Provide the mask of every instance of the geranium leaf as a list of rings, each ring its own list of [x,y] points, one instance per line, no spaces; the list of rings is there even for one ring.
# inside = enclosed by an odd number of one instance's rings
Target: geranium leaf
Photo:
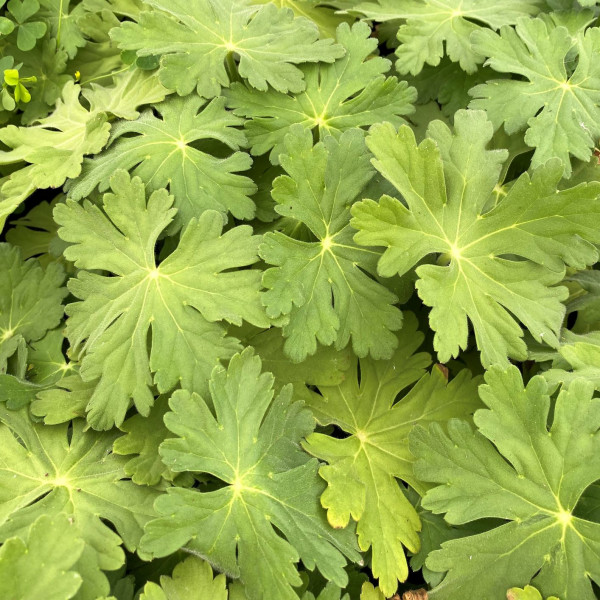
[[[119,170],[109,181],[113,192],[104,195],[103,210],[87,201],[82,205],[73,201],[57,206],[54,215],[60,226],[59,235],[70,244],[64,255],[83,270],[69,284],[73,294],[82,300],[68,306],[67,334],[74,348],[85,351],[81,364],[81,376],[86,381],[100,379],[88,406],[88,419],[94,427],[104,429],[121,424],[132,400],[141,415],[146,416],[155,399],[149,386],[154,382],[162,394],[179,383],[191,390],[205,391],[212,366],[232,355],[239,346],[237,340],[228,336],[220,320],[240,325],[243,319],[259,326],[269,325],[259,300],[260,272],[243,268],[259,260],[256,253],[260,240],[247,225],[236,227],[224,233],[221,214],[208,210],[197,220],[192,220],[183,232],[178,247],[157,266],[154,250],[157,238],[174,217],[173,200],[164,189],[155,192],[146,200],[143,181]],[[186,352],[171,352],[174,345],[186,348]],[[115,275],[102,275],[92,270],[102,269]],[[152,342],[149,350],[146,341],[151,328]]]
[[[293,400],[291,386],[287,386],[273,399],[273,376],[268,373],[261,373],[261,361],[249,349],[233,357],[227,370],[218,366],[213,373],[210,386],[214,415],[203,397],[183,391],[176,392],[170,402],[172,412],[165,416],[166,425],[177,437],[165,441],[161,447],[162,460],[173,470],[210,473],[224,483],[223,488],[210,492],[172,488],[157,501],[156,508],[162,516],[148,525],[143,543],[144,551],[160,556],[166,555],[183,546],[203,556],[221,570],[243,581],[249,600],[277,598],[295,600],[297,596],[292,587],[301,583],[295,564],[300,558],[311,571],[316,565],[326,578],[344,587],[347,580],[344,555],[359,561],[351,531],[336,532],[330,529],[318,501],[322,488],[317,472],[318,464],[300,449],[299,440],[314,428],[314,421],[309,411]]]
[[[198,0],[191,5],[185,0],[147,0],[146,4],[154,10],[140,14],[139,23],[125,22],[110,32],[112,37],[124,50],[135,50],[139,56],[162,55],[159,76],[164,86],[186,96],[196,89],[199,95],[209,98],[219,95],[221,87],[228,87],[232,74],[225,69],[226,58],[233,53],[239,57],[239,74],[258,90],[266,90],[269,85],[277,90],[297,92],[304,89],[302,73],[295,65],[307,62],[331,62],[343,54],[343,49],[328,40],[318,40],[318,28],[305,18],[295,18],[291,9],[279,9],[272,3],[253,7],[248,0]]]
[[[600,242],[600,185],[594,182],[558,191],[557,186],[563,171],[560,160],[549,161],[531,175],[522,174],[501,200],[491,207],[488,203],[498,180],[507,152],[486,149],[494,131],[482,111],[458,111],[455,116],[455,132],[439,120],[430,125],[427,139],[417,146],[413,132],[403,125],[397,133],[391,125],[384,124],[374,127],[366,141],[375,158],[375,166],[396,188],[405,201],[383,195],[379,203],[366,199],[352,207],[353,226],[359,230],[354,239],[360,244],[387,247],[377,266],[381,276],[402,275],[431,253],[441,254],[438,264],[417,266],[417,289],[423,302],[431,307],[430,324],[435,333],[434,344],[440,361],[445,362],[467,346],[469,320],[472,324],[483,364],[506,363],[508,357],[523,360],[527,357],[519,320],[536,338],[556,347],[565,311],[562,301],[568,296],[567,289],[556,285],[562,281],[566,265],[581,268],[598,260],[597,250],[592,243]]]

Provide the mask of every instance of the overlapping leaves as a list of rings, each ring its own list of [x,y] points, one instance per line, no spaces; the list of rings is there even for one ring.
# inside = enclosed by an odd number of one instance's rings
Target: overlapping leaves
[[[299,240],[279,232],[267,233],[259,250],[261,256],[272,268],[265,270],[262,283],[268,290],[262,296],[268,316],[275,318],[284,316],[283,334],[287,338],[284,351],[296,362],[317,351],[317,342],[343,349],[351,339],[354,352],[361,357],[369,353],[376,358],[389,357],[397,343],[394,333],[401,325],[401,313],[394,305],[396,296],[369,276],[375,269],[376,253],[370,249],[358,247],[352,240],[349,208],[372,175],[362,133],[356,129],[345,132],[338,141],[331,136],[313,147],[311,134],[298,125],[286,139],[287,154],[281,157],[282,165],[287,174],[275,180],[272,195],[277,203],[276,212],[306,226],[314,237],[314,241]]]
[[[219,320],[240,325],[243,319],[259,326],[268,325],[259,297],[260,272],[243,268],[259,260],[256,253],[260,240],[248,226],[235,227],[223,233],[222,215],[214,211],[204,212],[199,220],[192,219],[183,232],[178,247],[157,265],[155,258],[155,247],[158,237],[174,218],[173,199],[164,189],[152,193],[147,201],[142,181],[120,170],[109,180],[114,193],[104,194],[103,210],[87,201],[82,206],[71,200],[55,209],[55,219],[61,226],[59,236],[71,244],[64,255],[82,270],[69,284],[72,293],[82,301],[68,305],[67,333],[74,349],[82,351],[81,375],[85,381],[99,380],[88,406],[88,420],[94,427],[106,429],[121,423],[132,400],[140,414],[147,416],[154,399],[150,386],[154,382],[160,392],[167,392],[180,382],[189,389],[203,391],[213,366],[223,359],[229,358],[239,347],[239,343],[227,334]],[[152,333],[151,349],[146,348],[149,329]],[[98,269],[108,271],[112,276],[92,272]],[[172,347],[185,348],[184,352],[172,352]]]
[[[444,513],[448,522],[458,524],[491,517],[507,521],[480,534],[446,542],[427,559],[428,568],[448,573],[433,594],[436,599],[453,599],[465,593],[484,598],[499,597],[505,593],[506,583],[531,581],[546,595],[553,595],[565,600],[594,600],[592,581],[600,583],[600,524],[572,514],[586,489],[600,477],[600,400],[593,397],[593,385],[580,378],[561,393],[553,406],[543,378],[535,377],[525,387],[516,366],[504,371],[495,366],[486,375],[487,385],[480,389],[481,398],[488,408],[475,413],[476,432],[464,421],[450,420],[447,433],[438,425],[415,429],[411,438],[411,449],[418,458],[415,468],[416,477],[439,484],[425,495],[422,505],[436,513]],[[509,578],[497,577],[497,573],[507,573]]]
[[[467,371],[448,384],[441,371],[435,368],[429,376],[423,374],[431,359],[427,353],[414,354],[424,337],[416,331],[416,319],[409,313],[400,333],[399,346],[390,360],[377,361],[367,358],[360,360],[360,382],[358,378],[359,365],[355,364],[339,386],[319,386],[322,396],[312,399],[310,405],[319,423],[323,425],[334,424],[350,435],[340,440],[321,433],[310,434],[304,448],[329,464],[319,469],[328,486],[320,501],[328,511],[328,520],[335,527],[347,527],[351,517],[357,521],[357,533],[361,551],[372,550],[372,570],[386,596],[394,595],[398,581],[404,581],[408,575],[408,567],[404,553],[404,547],[414,553],[418,552],[421,524],[416,511],[394,479],[399,478],[422,492],[422,483],[414,477],[412,470],[412,456],[408,448],[408,434],[417,423],[444,422],[451,417],[467,417],[479,405],[476,390],[477,381],[470,378]],[[418,380],[417,384],[400,401],[394,402],[399,393]]]
[[[442,363],[468,346],[468,320],[472,324],[483,364],[507,363],[507,357],[523,360],[527,354],[518,320],[539,340],[556,347],[565,311],[562,301],[568,297],[567,289],[556,285],[562,280],[566,265],[582,268],[597,261],[598,253],[593,243],[600,243],[600,185],[594,182],[559,191],[556,187],[564,170],[559,160],[550,161],[530,175],[522,174],[496,205],[489,203],[507,153],[503,150],[486,150],[492,135],[492,126],[481,111],[459,111],[455,116],[455,133],[439,120],[430,124],[427,139],[417,146],[413,132],[405,126],[397,132],[389,125],[383,124],[374,128],[367,139],[367,145],[375,156],[375,166],[396,188],[406,202],[384,195],[378,204],[370,199],[354,205],[352,225],[359,230],[354,239],[361,244],[386,247],[377,267],[382,276],[402,275],[432,253],[440,254],[440,263],[417,266],[417,289],[423,302],[431,307],[430,324],[435,333],[434,346]]]
[[[160,450],[164,461],[172,470],[209,473],[223,482],[223,488],[209,492],[172,487],[155,504],[161,517],[149,524],[143,542],[144,550],[159,556],[166,555],[185,545],[230,575],[242,578],[249,600],[277,598],[295,600],[297,596],[291,587],[302,584],[295,565],[300,559],[311,571],[316,566],[324,576],[343,587],[347,582],[344,554],[355,560],[359,560],[350,531],[336,532],[329,527],[317,499],[322,487],[317,473],[318,463],[301,450],[298,442],[315,427],[311,413],[292,399],[292,387],[287,385],[273,400],[273,376],[268,373],[261,373],[261,361],[249,349],[233,357],[227,370],[218,366],[211,377],[210,392],[214,414],[203,396],[182,391],[175,393],[170,402],[171,412],[165,416],[165,424],[177,437],[164,441]]]
[[[184,0],[146,0],[146,4],[153,10],[141,12],[139,23],[126,22],[110,33],[122,49],[136,51],[139,56],[161,55],[159,76],[164,86],[186,96],[195,89],[202,97],[209,98],[219,95],[221,88],[229,85],[232,72],[226,70],[225,61],[233,59],[234,54],[239,57],[238,73],[257,89],[266,90],[268,86],[280,91],[300,92],[305,86],[300,69],[295,65],[307,62],[331,62],[343,54],[343,49],[327,39],[318,41],[318,28],[306,18],[295,18],[291,9],[279,9],[273,4],[251,5],[249,0],[197,0],[192,4]]]
[[[416,98],[416,90],[403,82],[398,82],[395,77],[384,77],[390,66],[389,60],[373,55],[378,42],[370,36],[371,30],[366,24],[356,23],[351,28],[346,24],[339,25],[337,32],[337,40],[346,53],[332,64],[324,63],[302,67],[307,88],[301,93],[292,95],[272,91],[262,92],[235,82],[226,94],[229,104],[234,108],[236,113],[251,118],[245,125],[253,154],[259,155],[270,151],[271,162],[278,163],[280,153],[285,152],[284,137],[296,123],[317,131],[321,139],[330,135],[339,137],[343,131],[356,127],[366,127],[380,121],[388,121],[397,126],[405,122],[402,116],[414,112],[412,104]]]

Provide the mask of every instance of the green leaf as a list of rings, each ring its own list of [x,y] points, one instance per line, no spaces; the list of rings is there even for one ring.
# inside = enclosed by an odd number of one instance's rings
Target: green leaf
[[[600,390],[600,332],[593,332],[581,335],[574,334],[565,329],[558,352],[559,356],[555,359],[551,368],[543,373],[547,381],[554,386],[562,384],[565,388],[578,378],[583,378],[594,385],[596,390]]]
[[[125,460],[110,453],[116,434],[84,431],[84,422],[80,420],[56,426],[32,423],[25,409],[18,411],[8,411],[0,403],[0,445],[2,452],[0,463],[0,541],[16,536],[26,540],[28,527],[41,515],[55,516],[59,513],[66,513],[76,529],[77,537],[85,542],[85,548],[75,568],[82,575],[83,583],[79,597],[92,600],[109,593],[108,582],[102,571],[118,569],[125,559],[121,544],[131,551],[135,550],[141,535],[144,522],[153,515],[152,504],[157,495],[154,490],[137,486],[127,479],[123,469]],[[110,527],[105,523],[112,523],[116,532]]]
[[[23,262],[19,249],[8,244],[0,243],[0,355],[5,346],[21,336],[27,342],[38,340],[49,330],[57,326],[63,314],[62,302],[68,291],[62,285],[65,278],[63,267],[55,263],[43,269],[35,258]],[[7,364],[0,362],[0,372],[4,372]]]
[[[361,2],[352,7],[352,11],[360,14],[369,19],[381,22],[405,20],[398,30],[398,39],[401,43],[396,51],[398,57],[396,68],[402,74],[410,73],[414,75],[418,74],[426,63],[436,67],[444,55],[444,51],[451,61],[459,63],[460,67],[469,73],[475,72],[484,58],[471,46],[470,37],[472,32],[482,30],[488,26],[494,29],[515,23],[519,17],[535,14],[539,11],[540,2],[535,0],[405,0],[400,3],[395,0],[379,0],[371,2]]]
[[[535,588],[528,585],[523,588],[511,588],[507,593],[507,600],[543,600],[543,598],[539,591]],[[560,600],[554,596],[546,598],[549,600]]]
[[[0,548],[0,596],[12,600],[29,600],[35,598],[44,598],[44,600],[67,600],[74,597],[81,585],[81,576],[76,572],[72,568],[78,560],[84,548],[84,541],[79,537],[76,526],[61,512],[54,516],[42,515],[34,522],[29,531],[26,542],[17,537],[10,538]]]
[[[405,122],[402,116],[414,112],[413,104],[416,99],[416,90],[392,77],[384,77],[390,66],[389,60],[372,55],[377,48],[377,40],[371,37],[371,29],[367,24],[358,22],[351,27],[344,23],[338,27],[337,40],[347,53],[332,64],[309,65],[302,68],[306,84],[306,90],[294,96],[271,90],[261,92],[239,83],[232,84],[230,91],[225,94],[236,113],[252,119],[245,124],[253,154],[260,155],[270,151],[270,158],[273,163],[279,163],[279,154],[285,151],[284,138],[294,123],[298,123],[316,132],[321,139],[329,135],[340,136],[343,131],[355,127],[367,127],[377,122],[388,121],[397,126]]]
[[[0,141],[9,147],[10,151],[0,151],[0,165],[19,165],[25,162],[30,164],[14,171],[0,188],[0,232],[4,224],[6,217],[11,214],[20,203],[36,189],[54,188],[62,186],[67,178],[79,176],[84,155],[99,152],[108,140],[110,126],[104,113],[90,113],[78,101],[80,88],[71,82],[64,86],[62,100],[58,100],[56,109],[49,117],[42,119],[35,128],[35,135],[31,135],[31,128],[8,125],[0,130]]]
[[[565,177],[572,175],[570,155],[587,162],[600,135],[600,110],[598,106],[600,99],[600,66],[594,58],[600,51],[600,28],[591,28],[572,37],[565,27],[557,26],[550,18],[540,19],[519,19],[516,28],[504,27],[498,34],[489,30],[476,32],[473,36],[474,47],[489,59],[485,62],[498,72],[518,75],[518,80],[493,80],[477,86],[470,92],[475,98],[469,106],[485,110],[496,129],[502,125],[509,134],[525,130],[525,142],[535,149],[531,166],[538,167],[553,157],[559,157],[565,166]],[[574,70],[565,65],[576,63]]]
[[[88,420],[93,427],[103,429],[121,425],[132,400],[140,414],[147,416],[154,400],[150,386],[154,383],[160,393],[168,392],[180,383],[184,388],[205,392],[211,370],[220,360],[229,358],[239,347],[237,340],[228,336],[220,320],[239,325],[245,320],[257,326],[269,326],[259,299],[260,271],[243,268],[258,261],[257,250],[260,239],[249,226],[234,227],[224,233],[221,214],[208,210],[198,220],[192,219],[181,235],[178,247],[157,266],[154,250],[157,239],[174,218],[173,199],[164,189],[155,192],[146,200],[143,181],[120,170],[109,180],[113,193],[104,194],[103,210],[87,201],[82,205],[70,200],[56,207],[54,214],[61,238],[73,244],[65,250],[65,257],[82,270],[69,284],[69,290],[82,301],[68,305],[67,333],[74,351],[84,351],[80,372],[84,381],[100,379],[88,406]],[[115,275],[102,275],[93,271],[99,269]],[[184,352],[172,352],[174,348],[185,348]],[[153,338],[148,347],[149,330]]]
[[[345,15],[337,14],[335,10],[326,6],[326,2],[322,3],[318,0],[251,0],[251,4],[265,4],[270,1],[279,8],[287,8],[292,10],[297,17],[305,17],[317,25],[323,38],[335,38],[337,27],[340,23],[350,21],[349,17]]]
[[[148,104],[156,104],[162,102],[169,92],[159,83],[157,73],[150,73],[133,67],[114,76],[110,86],[102,85],[92,82],[88,88],[83,89],[82,94],[88,101],[92,112],[106,112],[123,119],[132,120],[136,119],[141,115],[138,111],[140,106]]]
[[[55,425],[68,422],[76,418],[85,418],[86,408],[95,390],[96,381],[86,382],[82,381],[80,374],[66,376],[57,382],[52,388],[38,391],[36,399],[31,402],[31,413],[38,417],[43,417],[46,425]]]
[[[163,479],[172,480],[174,475],[162,460],[159,454],[159,445],[168,437],[169,432],[163,421],[163,417],[168,411],[168,398],[164,396],[159,396],[147,417],[136,414],[125,421],[119,428],[127,434],[117,438],[113,447],[113,453],[121,455],[136,455],[127,462],[124,467],[125,472],[131,477],[133,482],[139,485],[156,485]]]
[[[377,361],[367,358],[355,363],[344,381],[339,386],[318,388],[323,396],[312,400],[310,405],[320,425],[334,424],[350,435],[342,439],[319,433],[310,434],[304,446],[307,451],[329,464],[320,468],[320,473],[329,485],[320,500],[328,512],[328,519],[333,527],[347,527],[351,517],[357,522],[358,544],[363,551],[372,550],[372,571],[385,595],[393,596],[399,582],[408,578],[408,567],[403,547],[414,553],[419,549],[420,520],[415,509],[406,497],[395,478],[401,479],[420,491],[424,491],[424,486],[412,473],[413,458],[408,448],[408,435],[417,423],[443,422],[452,417],[468,417],[479,404],[476,389],[478,381],[470,379],[468,371],[463,371],[449,384],[440,370],[435,368],[430,375],[424,375],[424,370],[431,363],[428,353],[414,354],[424,337],[417,329],[417,323],[412,313],[407,313],[397,349],[390,361]],[[399,393],[418,380],[417,384],[400,401],[394,402]]]
[[[271,3],[260,6],[251,6],[249,0],[199,0],[192,5],[185,0],[147,0],[146,4],[155,10],[141,13],[139,23],[125,22],[111,32],[111,36],[123,50],[135,50],[139,56],[162,55],[159,74],[162,84],[182,95],[187,95],[196,89],[199,95],[209,98],[219,95],[221,87],[227,87],[234,73],[226,71],[225,60],[235,55],[239,58],[238,72],[251,86],[264,91],[270,86],[279,91],[299,92],[305,88],[302,72],[295,65],[307,62],[332,62],[343,54],[343,49],[331,40],[318,40],[318,28],[308,19],[296,18],[291,10],[278,8]]]
[[[52,217],[52,211],[56,200],[51,203],[43,201],[36,205],[24,216],[11,220],[12,228],[6,231],[5,237],[9,243],[20,248],[22,256],[25,260],[36,256],[40,265],[44,267],[51,263],[62,259],[63,244],[57,235],[57,226]]]
[[[327,347],[319,346],[314,354],[298,363],[294,363],[287,358],[283,350],[285,339],[280,328],[273,327],[254,336],[244,338],[243,343],[253,347],[261,359],[264,370],[272,373],[275,378],[274,389],[277,394],[285,384],[293,384],[295,398],[306,402],[310,401],[311,397],[320,396],[314,391],[314,387],[339,385],[344,379],[353,359],[351,348],[347,347],[340,351]]]
[[[492,126],[481,111],[458,111],[455,117],[455,133],[439,120],[431,123],[427,138],[418,147],[411,129],[403,125],[397,133],[391,125],[383,124],[373,128],[366,142],[375,157],[375,167],[394,185],[406,202],[384,195],[378,203],[368,199],[353,206],[353,226],[359,230],[354,239],[359,244],[387,247],[378,264],[378,274],[387,277],[404,274],[429,254],[441,254],[438,263],[417,266],[417,289],[423,302],[431,307],[430,326],[435,331],[434,346],[442,363],[467,348],[469,320],[472,324],[483,364],[508,363],[507,357],[524,360],[527,352],[518,319],[537,339],[556,347],[565,311],[566,288],[559,286],[567,265],[581,268],[598,260],[598,252],[591,242],[599,243],[600,186],[594,182],[559,191],[556,187],[564,170],[559,160],[550,161],[530,175],[524,172],[495,206],[485,209],[496,185],[507,153],[501,150],[485,150],[492,136]]]
[[[351,531],[335,532],[329,528],[318,501],[322,488],[317,473],[318,463],[300,449],[299,440],[314,429],[314,421],[309,411],[292,400],[292,388],[287,385],[273,401],[273,375],[261,372],[261,361],[249,349],[233,357],[226,371],[222,366],[214,369],[210,386],[214,415],[203,397],[178,390],[170,400],[171,412],[165,416],[165,424],[177,437],[164,442],[161,447],[162,460],[173,470],[209,473],[225,483],[219,490],[203,493],[197,490],[171,488],[157,500],[156,507],[161,517],[148,525],[143,543],[143,550],[162,557],[184,546],[207,559],[219,569],[234,577],[240,577],[250,600],[284,599],[298,600],[292,587],[302,583],[294,564],[301,560],[310,571],[317,566],[324,576],[342,587],[347,583],[344,554],[354,560],[360,560]]]
[[[251,179],[235,173],[248,169],[252,163],[249,155],[237,150],[246,143],[245,135],[237,128],[243,121],[224,108],[225,98],[216,98],[208,103],[194,94],[186,98],[172,98],[154,108],[163,118],[157,118],[151,110],[145,111],[137,121],[123,121],[114,126],[107,150],[95,158],[86,160],[80,178],[69,187],[69,196],[78,199],[88,196],[98,184],[101,191],[106,190],[111,176],[118,168],[127,169],[144,180],[148,192],[168,186],[175,199],[175,206],[178,210],[176,221],[179,226],[187,224],[191,218],[200,216],[207,209],[217,210],[225,215],[230,212],[238,219],[249,219],[254,216],[255,206],[249,196],[257,189]],[[227,148],[225,152],[215,142]]]
[[[297,124],[286,139],[287,154],[281,156],[282,167],[289,174],[275,179],[272,195],[277,202],[276,212],[310,228],[314,241],[304,242],[279,232],[267,233],[259,250],[261,256],[268,264],[276,266],[264,272],[263,284],[268,290],[262,296],[269,318],[287,317],[282,331],[286,338],[285,353],[295,361],[300,361],[317,350],[317,342],[343,349],[351,339],[354,352],[361,357],[370,354],[375,358],[389,357],[398,343],[393,332],[401,327],[401,312],[393,305],[397,300],[396,296],[368,275],[375,271],[376,252],[358,247],[353,243],[349,208],[373,174],[362,133],[355,129],[347,131],[337,140],[331,136],[313,147],[310,133]]]
[[[209,564],[199,558],[191,556],[176,566],[171,577],[165,576],[160,576],[160,585],[150,582],[146,584],[139,600],[227,600],[228,596],[224,574],[217,575],[213,580],[213,573]]]
[[[600,524],[573,515],[574,510],[583,492],[600,477],[600,399],[593,399],[593,384],[580,379],[561,392],[553,407],[544,378],[536,376],[524,387],[518,368],[512,366],[506,372],[495,366],[485,376],[487,384],[480,389],[481,398],[489,409],[475,412],[476,433],[465,421],[449,420],[447,435],[440,425],[415,429],[411,436],[411,450],[419,459],[415,464],[415,476],[439,485],[425,494],[422,505],[435,513],[443,513],[450,524],[466,523],[489,517],[505,521],[483,533],[443,543],[442,549],[429,555],[426,564],[431,570],[449,573],[431,595],[438,600],[452,599],[466,595],[478,598],[501,598],[508,586],[532,582],[545,595],[555,595],[564,600],[594,600],[591,581],[600,582]],[[547,422],[552,408],[551,425]]]
[[[577,319],[573,330],[579,333],[584,333],[600,329],[600,271],[596,270],[587,270],[575,274],[565,279],[566,283],[576,284],[580,292],[568,301],[567,310],[568,314],[576,313]]]

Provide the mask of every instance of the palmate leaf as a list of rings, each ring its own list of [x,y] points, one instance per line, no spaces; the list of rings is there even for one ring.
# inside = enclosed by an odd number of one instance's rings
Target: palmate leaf
[[[310,406],[318,421],[324,425],[335,424],[350,436],[340,439],[318,433],[309,435],[304,446],[307,451],[328,463],[319,470],[329,485],[321,498],[322,505],[328,510],[328,520],[335,527],[346,527],[351,519],[356,520],[359,545],[362,551],[372,550],[372,571],[386,597],[395,594],[398,582],[408,578],[408,567],[403,547],[414,553],[419,549],[420,520],[415,509],[406,497],[395,479],[399,478],[419,490],[424,491],[422,483],[411,473],[413,459],[408,448],[408,435],[416,423],[443,422],[452,417],[468,417],[479,405],[476,389],[478,381],[470,378],[465,370],[449,384],[437,368],[429,375],[423,375],[430,362],[428,353],[414,353],[425,337],[418,332],[416,318],[408,312],[400,336],[399,346],[390,360],[377,361],[367,358],[360,360],[360,382],[358,376],[359,364],[355,364],[342,383],[331,387],[319,386],[322,397],[311,399]],[[418,380],[414,388],[395,404],[396,395]]]
[[[539,0],[406,0],[400,2],[395,0],[378,0],[371,2],[358,2],[351,10],[371,20],[382,22],[402,20],[406,21],[398,28],[398,38],[401,42],[396,51],[398,57],[396,68],[402,74],[410,73],[414,75],[418,74],[426,63],[437,67],[445,53],[451,61],[459,63],[461,68],[469,73],[475,72],[484,58],[472,46],[470,39],[471,33],[489,27],[496,29],[504,25],[514,24],[518,18],[538,13],[541,4]]]
[[[119,170],[109,181],[113,192],[104,195],[103,210],[87,201],[82,206],[72,200],[56,207],[54,215],[60,226],[59,235],[72,245],[65,250],[65,257],[83,270],[68,284],[72,293],[82,301],[68,305],[67,334],[74,349],[84,350],[80,373],[84,381],[99,380],[88,406],[88,419],[94,428],[105,429],[121,424],[132,400],[140,414],[146,416],[155,399],[149,386],[154,382],[160,393],[169,391],[179,383],[190,390],[205,391],[211,370],[221,359],[228,359],[239,347],[238,341],[228,336],[220,320],[240,325],[243,319],[258,326],[269,326],[259,300],[260,271],[244,269],[258,260],[257,249],[260,240],[248,226],[235,227],[224,233],[221,214],[208,210],[197,220],[193,219],[184,230],[177,248],[157,266],[154,253],[156,240],[174,217],[173,200],[164,189],[154,192],[146,202],[143,182]],[[98,269],[109,271],[113,276],[91,272]],[[150,328],[152,332],[151,348],[147,347]]]
[[[455,133],[440,121],[431,122],[428,132],[429,137],[418,146],[411,130],[403,125],[397,133],[391,125],[374,126],[366,142],[375,157],[374,165],[396,188],[407,203],[384,195],[378,204],[369,199],[354,205],[352,225],[359,230],[355,241],[369,246],[387,246],[377,268],[382,276],[402,275],[430,253],[441,253],[438,264],[417,266],[417,290],[424,303],[431,307],[430,324],[435,333],[434,346],[442,363],[468,346],[468,319],[472,324],[483,364],[507,363],[507,357],[523,360],[527,357],[519,320],[537,339],[556,347],[565,309],[561,301],[569,294],[565,287],[555,285],[562,281],[566,265],[581,268],[598,260],[598,251],[591,242],[600,243],[600,184],[593,182],[557,192],[563,169],[559,160],[550,161],[530,175],[525,173],[516,180],[506,195],[492,208],[487,208],[507,153],[501,150],[485,150],[494,132],[482,111],[458,111],[455,116]]]
[[[7,216],[11,214],[19,204],[35,190],[62,186],[67,178],[78,177],[84,155],[99,152],[108,140],[110,127],[105,114],[88,112],[79,102],[80,88],[71,82],[64,85],[62,99],[58,101],[55,111],[36,125],[25,127],[10,125],[0,129],[0,141],[12,150],[0,152],[0,165],[18,165],[24,161],[29,164],[12,172],[0,187],[0,232],[3,227]]]
[[[65,275],[62,266],[56,263],[50,264],[44,270],[35,258],[23,262],[19,248],[1,242],[0,247],[0,373],[6,372],[6,359],[15,351],[20,339],[29,342],[41,339],[47,331],[58,325],[63,314],[62,302],[68,292],[63,285]]]
[[[317,473],[318,462],[303,452],[299,445],[300,439],[314,429],[314,420],[310,412],[292,399],[292,387],[287,385],[273,400],[273,376],[268,373],[261,373],[261,361],[247,348],[243,353],[232,358],[228,368],[218,367],[212,373],[210,388],[214,415],[203,397],[183,391],[176,391],[170,402],[171,410],[165,417],[166,426],[178,437],[164,441],[161,447],[162,460],[173,470],[209,473],[223,481],[225,487],[209,492],[172,487],[154,505],[162,517],[149,523],[143,541],[143,550],[158,556],[165,556],[185,545],[188,550],[204,557],[219,569],[243,581],[249,600],[298,600],[292,587],[302,584],[295,565],[300,559],[310,571],[316,566],[325,577],[343,587],[347,582],[344,554],[354,560],[360,560],[351,531],[334,531],[328,525],[318,500],[323,488]]]
[[[488,58],[486,62],[496,71],[518,75],[520,80],[493,80],[475,87],[470,92],[475,99],[470,103],[471,108],[485,109],[496,129],[502,125],[509,134],[525,130],[525,142],[535,149],[531,165],[536,168],[552,157],[559,157],[565,165],[565,176],[569,177],[572,171],[570,155],[587,162],[600,135],[600,82],[600,65],[595,58],[600,50],[600,29],[591,28],[572,37],[566,27],[558,26],[549,18],[540,19],[520,19],[515,28],[505,26],[498,34],[489,30],[476,32],[473,36],[474,47]],[[567,70],[566,62],[576,61],[575,71]]]
[[[123,168],[142,178],[149,192],[168,186],[175,199],[175,206],[178,210],[175,220],[180,227],[209,208],[225,214],[230,211],[238,219],[248,219],[254,217],[255,205],[249,197],[256,189],[253,180],[235,173],[250,168],[251,159],[246,153],[236,151],[247,142],[244,134],[235,127],[242,124],[243,120],[224,109],[224,98],[216,98],[209,103],[194,94],[186,98],[176,97],[154,107],[162,118],[157,118],[152,110],[147,110],[137,120],[120,122],[113,127],[107,149],[98,156],[84,161],[81,177],[68,187],[70,197],[77,199],[86,198],[97,185],[102,192],[108,188],[110,178],[116,169]],[[234,152],[222,157],[219,147],[199,149],[193,146],[197,142],[208,144],[218,142]]]
[[[448,573],[431,594],[433,600],[454,599],[466,594],[478,598],[501,598],[509,587],[533,583],[545,596],[554,595],[563,600],[595,600],[591,580],[600,583],[600,524],[576,516],[572,513],[584,491],[600,477],[600,400],[593,397],[593,384],[580,379],[561,392],[553,407],[544,379],[536,375],[525,388],[518,369],[512,365],[506,372],[495,366],[485,374],[487,385],[480,387],[481,398],[488,408],[475,413],[476,432],[464,421],[450,420],[446,434],[440,425],[415,429],[411,435],[411,449],[417,458],[415,476],[439,485],[425,494],[422,505],[435,513],[445,513],[446,520],[454,525],[490,517],[507,521],[483,533],[443,543],[441,549],[430,554],[426,563],[431,570]],[[551,407],[554,411],[549,425]]]
[[[260,90],[266,90],[268,85],[281,92],[300,92],[305,86],[302,73],[295,65],[307,62],[330,62],[343,55],[343,49],[329,40],[318,40],[318,28],[306,18],[296,18],[290,9],[279,9],[273,4],[252,6],[249,0],[196,0],[192,5],[186,0],[147,0],[146,4],[154,10],[142,12],[138,23],[125,22],[110,32],[112,37],[123,50],[135,50],[139,56],[161,55],[159,77],[164,86],[186,96],[196,89],[199,95],[208,98],[218,96],[222,87],[228,87],[231,75],[225,68],[225,60],[233,54],[239,57],[239,75],[248,80],[250,85]]]
[[[80,420],[56,426],[32,423],[25,409],[11,412],[0,403],[0,445],[2,452],[0,459],[0,542],[16,536],[25,540],[30,526],[41,515],[55,516],[65,512],[76,527],[77,537],[85,542],[85,548],[74,569],[82,575],[83,583],[78,598],[92,600],[108,594],[109,584],[102,571],[119,569],[125,559],[121,544],[131,551],[135,550],[141,536],[144,523],[153,515],[152,504],[158,493],[151,488],[142,488],[127,480],[122,464],[127,460],[111,453],[111,448],[117,433],[98,433],[90,430],[84,431],[85,422]],[[116,532],[107,523],[114,525]],[[47,557],[49,564],[54,559]]]
[[[275,164],[279,162],[279,154],[285,151],[284,138],[293,124],[298,123],[317,132],[321,139],[329,135],[340,136],[343,131],[355,127],[366,127],[380,121],[388,121],[397,126],[405,122],[401,115],[411,114],[414,110],[413,104],[416,99],[416,90],[393,77],[384,77],[392,64],[386,59],[372,55],[377,48],[377,39],[370,37],[371,28],[363,23],[356,23],[351,28],[345,23],[338,27],[337,40],[345,50],[345,55],[331,64],[308,65],[302,68],[306,83],[306,90],[299,94],[291,95],[273,91],[261,92],[239,83],[234,83],[225,95],[237,114],[252,118],[245,125],[253,155],[260,155],[270,151],[270,160]]]
[[[74,597],[83,582],[79,573],[71,569],[79,559],[84,549],[84,542],[81,538],[74,523],[69,521],[67,515],[59,513],[54,516],[43,515],[30,527],[26,542],[18,537],[8,539],[0,548],[0,597],[12,600],[27,600],[35,598],[43,598],[47,600],[67,600]]]
[[[284,350],[293,361],[300,361],[316,351],[318,342],[341,350],[351,339],[354,352],[361,357],[370,354],[375,358],[389,357],[397,343],[394,331],[401,327],[402,314],[393,304],[398,300],[394,294],[369,276],[374,271],[378,254],[372,250],[358,247],[352,240],[349,208],[373,174],[365,146],[363,133],[355,129],[347,131],[337,141],[332,135],[313,147],[311,133],[297,124],[286,139],[287,154],[280,157],[286,174],[275,179],[272,194],[277,203],[276,212],[307,226],[316,241],[301,241],[279,232],[267,233],[259,251],[266,263],[276,266],[264,271],[263,284],[268,290],[261,295],[269,317],[287,317],[282,331],[286,339]]]

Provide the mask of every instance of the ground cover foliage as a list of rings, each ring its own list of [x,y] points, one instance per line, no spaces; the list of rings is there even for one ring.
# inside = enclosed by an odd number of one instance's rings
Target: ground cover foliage
[[[600,153],[600,7],[592,0],[0,0],[0,597],[4,600],[416,600],[593,600],[600,593]]]

